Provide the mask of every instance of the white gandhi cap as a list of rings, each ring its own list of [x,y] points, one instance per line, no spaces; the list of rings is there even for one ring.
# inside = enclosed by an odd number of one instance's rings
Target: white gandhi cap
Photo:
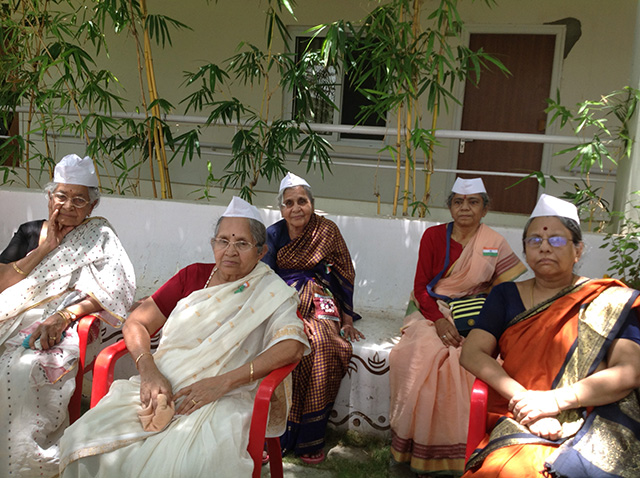
[[[555,216],[568,218],[573,220],[578,224],[580,224],[577,207],[573,204],[569,202],[547,194],[542,194],[539,199],[530,217],[531,218],[549,216]]]
[[[251,219],[255,219],[261,223],[264,224],[263,220],[258,209],[254,206],[239,197],[234,196],[225,211],[222,215],[222,217],[239,217]]]
[[[483,182],[481,178],[465,179],[457,178],[452,189],[452,193],[460,194],[464,195],[486,193],[486,190]]]
[[[82,158],[75,154],[64,156],[56,166],[54,170],[54,176],[53,181],[56,183],[65,184],[80,185],[88,187],[98,187],[99,185],[94,165],[92,160],[89,156]]]
[[[286,176],[281,181],[279,189],[279,193],[288,188],[299,186],[305,186],[310,188],[310,185],[302,178],[290,172],[288,172]]]

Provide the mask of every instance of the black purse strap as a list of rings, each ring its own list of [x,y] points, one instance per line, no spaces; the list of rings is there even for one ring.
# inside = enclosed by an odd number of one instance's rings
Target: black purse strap
[[[450,297],[445,296],[438,294],[433,290],[439,280],[440,280],[447,270],[449,265],[450,259],[450,247],[451,237],[453,226],[453,222],[451,222],[447,225],[446,242],[446,252],[444,266],[442,270],[429,282],[426,287],[428,294],[432,297],[436,299],[440,299],[445,301],[449,301]]]

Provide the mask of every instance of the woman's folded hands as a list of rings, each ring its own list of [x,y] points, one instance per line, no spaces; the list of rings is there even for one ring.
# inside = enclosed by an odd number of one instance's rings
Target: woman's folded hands
[[[557,416],[560,410],[554,391],[542,391],[528,390],[514,395],[509,402],[509,409],[512,413],[516,421],[523,425],[527,425],[532,422],[540,418]]]
[[[562,436],[562,426],[556,418],[552,417],[543,417],[531,422],[527,426],[531,433],[537,436],[551,440],[556,440]]]

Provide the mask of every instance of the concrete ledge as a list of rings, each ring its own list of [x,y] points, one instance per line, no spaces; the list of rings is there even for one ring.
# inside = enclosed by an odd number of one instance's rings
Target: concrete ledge
[[[355,343],[349,372],[342,382],[330,422],[339,428],[354,429],[364,433],[383,435],[389,433],[388,414],[389,404],[388,353],[398,339],[403,315],[413,283],[420,239],[425,229],[437,223],[427,219],[351,216],[327,214],[338,225],[350,250],[356,269],[354,307],[364,318],[355,325],[367,336],[364,341]],[[200,203],[104,196],[94,214],[108,218],[116,230],[135,268],[138,286],[137,297],[149,295],[180,269],[193,262],[212,262],[213,256],[209,242],[216,221],[227,204]],[[41,191],[0,188],[0,247],[4,248],[19,225],[27,221],[47,217],[47,201]],[[602,277],[608,267],[608,251],[600,248],[602,235],[584,234],[586,249],[578,271],[587,277]],[[521,223],[510,227],[495,227],[507,240],[515,252],[521,256],[521,229],[528,217],[514,215],[514,222]],[[135,373],[132,361],[123,360],[116,372],[120,378]],[[262,210],[268,225],[280,219],[279,211],[267,208]],[[118,339],[120,331],[108,330],[103,336],[107,344]],[[485,222],[492,224],[489,217]]]

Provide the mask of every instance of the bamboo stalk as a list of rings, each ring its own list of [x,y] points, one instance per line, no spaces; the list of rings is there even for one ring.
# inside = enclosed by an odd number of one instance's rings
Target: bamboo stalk
[[[414,0],[413,7],[412,30],[413,40],[419,38],[421,32],[420,23],[421,6],[424,0]],[[416,182],[417,174],[416,169],[417,159],[415,150],[413,150],[412,175],[412,201],[416,202],[416,193],[417,189]],[[419,107],[419,99],[415,98],[412,102],[415,110],[416,126],[419,127],[422,119]],[[418,91],[418,75],[415,70],[412,76],[413,91]],[[414,53],[416,48],[414,42],[412,42],[412,46]],[[423,213],[421,217],[425,217]]]
[[[172,198],[171,186],[165,148],[164,140],[159,122],[155,122],[153,126],[153,134],[154,144],[160,177],[161,189],[161,198]],[[155,75],[149,34],[145,24],[147,16],[146,0],[140,0],[140,5],[142,14],[143,32],[144,54],[146,70],[147,84],[150,102],[153,103],[159,98],[155,81]],[[155,103],[152,107],[152,113],[155,118],[159,119],[161,115],[159,106]]]
[[[35,34],[36,38],[40,41],[42,48],[52,60],[54,59],[42,35],[42,32],[44,28],[37,15],[33,17],[35,20],[37,27]],[[75,97],[75,90],[71,88],[71,87],[65,79],[64,84],[80,122],[81,123],[83,119],[80,109]],[[97,180],[98,178],[98,187],[101,188],[101,178],[95,158],[91,159],[94,164]],[[48,157],[52,157],[50,147],[46,138],[47,137],[46,130],[44,131],[45,139],[45,145],[47,149],[47,153]],[[90,144],[90,138],[87,131],[85,129],[84,134],[87,145]],[[33,24],[27,19],[24,21],[33,28]],[[55,68],[60,74],[62,76],[59,66],[56,64]],[[37,11],[37,9],[31,4],[33,9]]]
[[[396,178],[393,199],[393,208],[392,213],[394,216],[397,214],[398,198],[400,185],[401,171],[401,124],[401,118],[403,107],[401,103],[398,110],[397,122],[396,145]]]
[[[434,165],[433,157],[434,153],[434,146],[433,141],[430,141],[428,153],[425,157],[425,189],[423,197],[423,202],[426,206],[430,198],[431,177],[433,173]],[[437,125],[437,121],[439,109],[439,104],[437,100],[434,105],[434,109],[432,115],[432,120],[431,127],[432,131],[435,131]]]
[[[434,154],[434,144],[432,140],[430,142],[428,154],[425,158],[425,189],[423,197],[423,202],[426,206],[430,198],[431,179],[434,168],[434,162],[433,158]],[[439,112],[439,101],[437,95],[434,104],[434,108],[432,114],[431,130],[435,133]],[[436,73],[437,82],[440,84],[442,72],[438,65]],[[440,45],[439,54],[442,55],[444,47],[441,41]],[[442,33],[444,38],[446,34],[446,27],[444,25]]]
[[[270,112],[270,101],[271,95],[269,91],[270,80],[269,69],[272,56],[274,24],[274,13],[272,10],[269,20],[270,24],[268,29],[271,33],[267,40],[267,58],[265,63],[266,69],[261,66],[261,71],[264,81],[263,91],[260,109],[260,118],[264,121],[268,121]],[[253,179],[250,181],[249,186],[251,192],[257,184],[260,176],[260,172],[264,157],[265,144],[263,143],[259,157],[256,158],[252,165],[253,171]],[[263,141],[267,141],[269,140],[263,136]]]
[[[134,39],[136,46],[136,53],[138,69],[138,77],[142,103],[144,110],[146,119],[147,143],[148,156],[149,160],[150,176],[154,198],[158,197],[157,192],[153,158],[152,134],[147,105],[146,96],[144,88],[144,82],[142,72],[144,68],[142,64],[140,52],[141,48],[139,36],[133,20],[130,25],[130,31]],[[130,17],[134,19],[134,10],[132,0],[129,0]]]
[[[404,190],[403,197],[403,214],[405,217],[408,213],[409,195],[409,182],[412,164],[412,155],[414,154],[413,149],[411,146],[411,128],[412,122],[411,99],[407,109],[406,131],[404,140],[406,149],[405,164]]]
[[[50,52],[47,44],[42,36],[42,32],[44,28],[41,22],[39,21],[38,16],[34,16],[36,21],[37,29],[34,36],[40,41],[42,48],[53,61],[53,57]],[[82,122],[83,118],[78,104],[75,97],[75,92],[65,79],[64,84],[77,115],[80,123]],[[47,157],[53,157],[50,146],[48,142],[48,137],[46,128],[43,133],[45,137],[44,141],[47,151]],[[95,158],[91,158],[94,164],[97,180],[98,178],[98,187],[101,188],[101,178]],[[90,138],[87,132],[84,130],[84,135],[87,146],[90,142]],[[33,29],[33,25],[27,20],[24,21]],[[55,66],[62,77],[62,73],[58,65]]]

